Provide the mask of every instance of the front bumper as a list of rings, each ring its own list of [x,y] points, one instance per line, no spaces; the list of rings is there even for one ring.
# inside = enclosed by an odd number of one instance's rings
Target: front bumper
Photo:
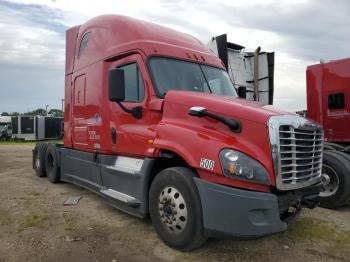
[[[203,217],[203,223],[206,235],[210,237],[235,236],[236,237],[256,237],[280,232],[286,230],[288,223],[292,221],[300,212],[302,205],[302,201],[299,201],[290,211],[287,220],[283,215],[279,205],[280,196],[270,193],[257,192],[228,187],[223,185],[213,183],[197,178],[193,178],[196,184],[200,195],[202,205]],[[284,220],[281,220],[281,216]]]

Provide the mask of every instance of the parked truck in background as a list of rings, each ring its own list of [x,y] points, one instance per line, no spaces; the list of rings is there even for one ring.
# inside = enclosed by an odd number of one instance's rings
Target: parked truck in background
[[[306,71],[307,87],[307,108],[306,117],[321,124],[324,128],[325,150],[323,161],[322,178],[324,189],[320,194],[320,201],[322,206],[330,208],[337,208],[342,206],[350,201],[350,137],[350,58],[349,58],[308,66]]]
[[[64,145],[38,143],[33,151],[33,167],[39,177],[47,176],[52,183],[63,181],[84,187],[104,197],[108,203],[130,214],[143,218],[149,214],[155,229],[163,241],[170,246],[182,250],[191,250],[203,244],[207,238],[225,235],[240,237],[257,237],[286,230],[288,225],[300,212],[303,207],[312,208],[316,206],[320,185],[323,139],[323,130],[318,124],[297,115],[255,102],[239,98],[222,61],[202,43],[194,37],[151,23],[123,16],[108,15],[95,18],[82,25],[75,26],[67,31],[66,48],[64,130]],[[245,87],[238,87],[239,94],[243,94]]]
[[[11,117],[9,116],[0,116],[0,140],[7,140],[11,138],[12,136],[12,128]]]

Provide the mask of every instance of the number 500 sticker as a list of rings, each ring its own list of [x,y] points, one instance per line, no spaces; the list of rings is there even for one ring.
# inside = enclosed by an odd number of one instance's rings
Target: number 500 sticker
[[[214,168],[214,163],[216,163],[212,160],[207,159],[203,158],[201,158],[200,163],[200,167],[203,168],[211,170],[215,169]]]

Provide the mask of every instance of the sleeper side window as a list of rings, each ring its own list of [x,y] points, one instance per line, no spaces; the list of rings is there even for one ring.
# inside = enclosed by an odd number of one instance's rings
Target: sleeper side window
[[[125,101],[128,102],[139,102],[143,101],[144,97],[144,85],[143,81],[142,76],[139,69],[138,68],[136,63],[132,63],[124,66],[119,67],[124,70],[125,88]]]
[[[344,93],[335,93],[337,94],[332,94],[328,95],[328,108],[331,109],[342,109],[346,106],[345,105]]]
[[[81,40],[79,49],[78,58],[80,58],[86,48],[87,44],[88,44],[91,33],[89,32],[85,34]]]

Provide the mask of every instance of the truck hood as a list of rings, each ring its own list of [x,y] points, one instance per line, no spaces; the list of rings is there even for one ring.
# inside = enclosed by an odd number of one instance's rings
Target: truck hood
[[[271,106],[265,106],[259,103],[245,100],[245,99],[196,92],[180,91],[169,91],[164,98],[162,118],[157,127],[157,136],[154,144],[158,147],[173,151],[180,155],[190,166],[203,170],[200,164],[201,159],[208,159],[214,161],[214,167],[210,172],[217,174],[222,174],[219,156],[222,149],[227,148],[239,151],[251,157],[261,163],[266,169],[270,175],[272,186],[275,182],[273,162],[271,156],[269,134],[267,126],[267,121],[271,116],[291,114],[290,113],[278,110]],[[190,108],[195,106],[205,107],[210,112],[229,119],[240,120],[242,129],[239,133],[233,132],[223,123],[209,117],[198,117],[188,114]],[[222,177],[226,184],[231,182],[236,186],[238,182],[230,179],[226,180]],[[248,184],[245,188],[250,188]]]
[[[170,91],[165,95],[164,107],[170,106],[170,104],[175,104],[184,106],[188,109],[185,113],[180,110],[171,113],[177,115],[186,113],[190,107],[197,106],[205,107],[208,111],[228,118],[233,118],[239,120],[246,120],[255,122],[265,124],[270,116],[279,115],[293,115],[293,113],[279,110],[269,105],[264,105],[260,103],[240,98],[217,95],[204,93],[184,91]]]

